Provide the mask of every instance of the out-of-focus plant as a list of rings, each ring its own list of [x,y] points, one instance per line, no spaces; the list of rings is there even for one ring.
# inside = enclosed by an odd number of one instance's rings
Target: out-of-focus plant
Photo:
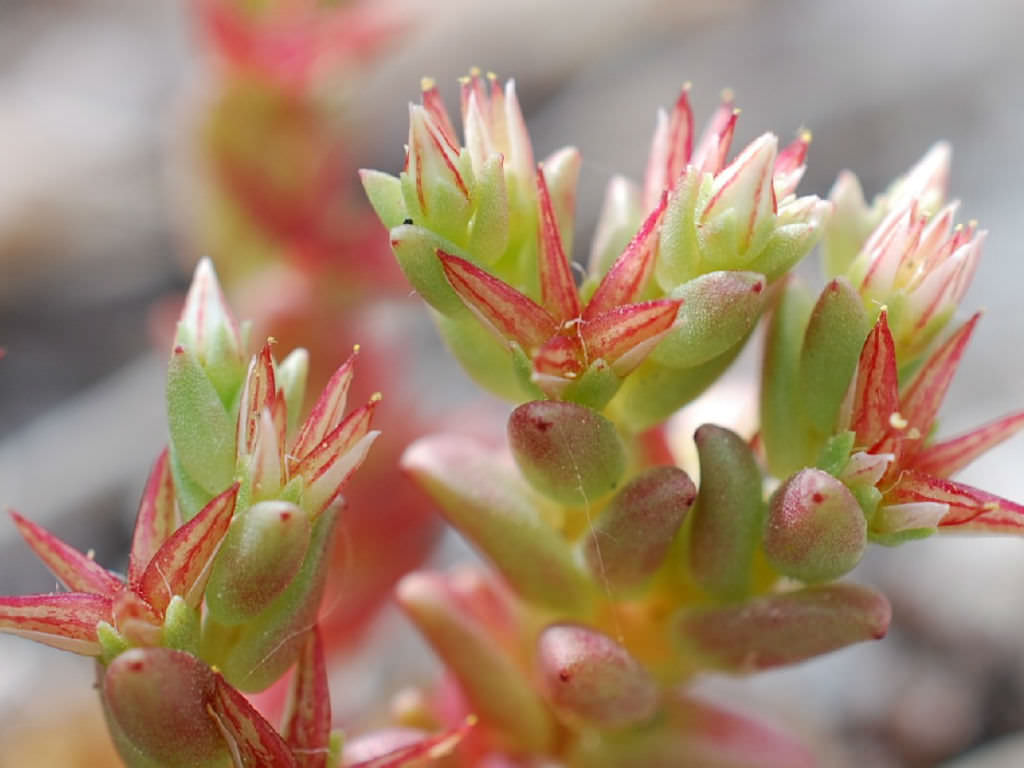
[[[317,623],[330,560],[332,531],[347,514],[340,493],[379,433],[369,428],[379,396],[346,414],[346,401],[354,373],[354,356],[336,371],[304,422],[297,420],[306,385],[307,354],[299,349],[277,363],[269,339],[251,360],[245,357],[247,329],[240,329],[228,310],[209,262],[199,264],[178,327],[167,376],[167,410],[171,443],[155,463],[140,504],[126,575],[113,573],[15,512],[13,520],[26,542],[69,591],[0,599],[0,630],[97,659],[97,686],[113,741],[126,764],[135,768],[159,766],[322,767],[341,764],[341,740],[332,733],[323,645]],[[293,667],[289,704],[280,731],[275,730],[241,693],[264,691]],[[427,753],[460,736],[458,730],[408,746],[409,754]]]
[[[359,193],[350,147],[354,137],[345,96],[348,82],[373,63],[402,31],[393,2],[300,0],[192,0],[208,69],[195,114],[196,226],[200,251],[216,258],[228,291],[260,335],[273,334],[280,350],[310,349],[310,386],[323,387],[332,371],[331,362],[342,359],[359,340],[372,340],[360,357],[366,380],[396,394],[376,414],[384,433],[371,460],[345,492],[351,507],[360,510],[337,535],[333,557],[338,565],[329,587],[333,612],[323,620],[328,652],[355,639],[402,573],[419,563],[431,548],[439,529],[433,510],[396,469],[403,446],[429,429],[427,412],[397,386],[410,377],[408,345],[400,323],[380,323],[381,301],[404,301],[405,284],[388,251],[385,234]],[[353,392],[364,397],[371,393],[356,381]],[[394,530],[405,531],[400,541],[391,536]],[[381,485],[393,489],[389,494],[378,493]]]
[[[409,690],[395,702],[397,724],[452,726],[469,712],[481,719],[448,764],[472,766],[793,766],[814,764],[813,756],[787,736],[721,710],[686,692],[686,683],[706,670],[740,674],[792,664],[886,634],[892,612],[884,594],[838,580],[856,567],[870,541],[890,545],[944,530],[1014,531],[1024,527],[1024,506],[949,479],[950,475],[1024,425],[1022,411],[958,438],[935,440],[935,418],[978,316],[941,339],[971,279],[985,234],[953,224],[957,204],[945,204],[949,150],[940,144],[869,208],[852,173],[841,176],[830,201],[795,195],[811,137],[806,132],[781,151],[774,135],[765,133],[729,159],[737,113],[727,96],[697,141],[686,87],[670,113],[660,113],[643,186],[612,178],[586,269],[578,280],[572,264],[574,200],[581,157],[569,147],[536,164],[513,84],[474,72],[461,83],[461,141],[432,81],[424,81],[422,105],[412,105],[404,170],[397,176],[363,170],[365,192],[389,231],[393,252],[411,284],[431,308],[441,334],[467,372],[486,388],[518,404],[508,419],[508,449],[498,450],[446,433],[417,441],[404,453],[403,466],[487,564],[407,575],[398,586],[398,601],[447,666],[447,678],[437,690]],[[696,430],[700,485],[652,448],[651,432],[718,378],[740,351],[763,315],[767,315],[759,430],[752,441],[710,423]],[[816,298],[788,273],[824,235],[829,282]]]

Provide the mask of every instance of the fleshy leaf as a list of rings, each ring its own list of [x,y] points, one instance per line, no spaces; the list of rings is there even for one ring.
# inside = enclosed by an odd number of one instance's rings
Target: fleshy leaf
[[[170,537],[179,526],[179,519],[175,504],[175,492],[168,454],[166,448],[158,458],[152,469],[139,507],[134,530],[129,562],[128,580],[131,585],[137,585],[147,565],[163,543]]]
[[[96,626],[100,621],[112,622],[110,596],[75,592],[40,595],[0,597],[0,631],[21,636],[41,643],[82,655],[100,656],[101,646],[97,636]]]
[[[684,641],[717,667],[734,672],[751,672],[800,662],[863,641],[883,638],[887,632],[891,615],[891,606],[883,595],[868,588],[850,584],[831,584],[784,593],[763,595],[737,605],[696,610],[682,616],[679,625]]]
[[[754,555],[760,542],[765,510],[762,494],[762,477],[753,454],[746,442],[732,431],[707,423],[696,431],[695,438],[700,460],[701,478],[696,504],[690,514],[689,562],[693,577],[702,588],[723,600],[734,600],[744,597],[750,589]]]
[[[542,752],[548,748],[554,735],[553,724],[544,706],[517,664],[484,630],[482,626],[460,609],[441,575],[418,571],[404,577],[396,589],[396,597],[400,606],[407,613],[456,677],[475,709],[489,725],[500,731],[509,744],[531,752]]]
[[[603,728],[619,728],[644,722],[654,715],[658,707],[658,687],[645,669],[625,648],[603,633],[583,626],[567,624],[557,624],[544,629],[537,642],[538,666],[547,698],[569,724],[588,724]]]
[[[199,514],[168,538],[153,557],[139,580],[138,591],[160,616],[174,595],[182,596],[188,605],[195,607],[201,601],[213,559],[231,521],[240,485],[236,483],[208,503]]]
[[[29,546],[55,576],[69,589],[75,592],[88,593],[109,597],[123,586],[122,582],[88,556],[68,545],[48,531],[26,519],[11,510],[11,516],[21,535]]]

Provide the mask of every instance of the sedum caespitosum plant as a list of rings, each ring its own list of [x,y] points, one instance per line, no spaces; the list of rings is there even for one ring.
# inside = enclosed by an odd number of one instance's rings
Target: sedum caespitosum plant
[[[323,646],[317,624],[328,565],[332,531],[345,512],[340,493],[377,436],[370,423],[379,396],[346,414],[346,396],[354,374],[355,354],[336,371],[304,422],[299,422],[308,360],[301,349],[277,363],[269,339],[251,359],[245,355],[245,335],[227,309],[210,262],[199,263],[180,320],[168,370],[167,399],[170,445],[156,461],[141,500],[126,575],[113,573],[15,512],[12,518],[25,540],[68,591],[0,599],[0,630],[97,659],[97,687],[114,744],[129,768],[243,768],[325,768],[342,764],[341,739],[333,734]],[[292,668],[289,703],[278,732],[242,694],[264,691]],[[389,766],[443,749],[462,734],[459,729],[410,744],[370,765]]]
[[[461,82],[461,140],[432,81],[424,80],[422,105],[412,105],[404,168],[398,176],[363,170],[363,187],[389,232],[395,256],[460,363],[479,384],[517,404],[507,422],[507,447],[500,450],[465,437],[440,435],[414,442],[402,459],[406,470],[485,559],[485,565],[409,574],[398,586],[397,600],[446,665],[447,676],[435,690],[409,690],[394,702],[395,725],[415,729],[453,727],[469,713],[480,719],[445,766],[799,766],[816,764],[813,755],[789,738],[687,694],[687,683],[708,670],[740,674],[791,664],[886,634],[892,609],[882,593],[839,580],[856,566],[871,541],[891,545],[944,530],[1004,531],[1024,528],[1024,506],[949,479],[959,468],[1024,425],[1023,411],[957,438],[935,439],[935,418],[978,316],[944,335],[973,274],[985,233],[954,225],[956,203],[946,204],[949,150],[941,144],[869,207],[851,173],[842,174],[830,201],[796,194],[810,139],[806,132],[781,151],[775,136],[766,133],[733,155],[731,141],[737,115],[728,96],[697,140],[685,86],[671,113],[660,113],[642,186],[616,176],[611,182],[585,270],[574,263],[574,201],[581,156],[569,147],[536,164],[513,84],[475,71]],[[726,370],[763,317],[766,324],[759,431],[745,437],[710,423],[696,430],[699,484],[678,466],[666,448],[664,422]],[[817,298],[788,273],[823,236],[828,282]]]

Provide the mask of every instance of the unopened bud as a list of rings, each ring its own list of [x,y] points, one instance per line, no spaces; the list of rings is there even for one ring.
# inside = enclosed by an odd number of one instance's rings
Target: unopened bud
[[[766,556],[781,573],[808,582],[823,582],[838,578],[852,569],[860,560],[866,548],[867,524],[859,503],[843,483],[826,472],[816,469],[805,469],[789,478],[772,497],[763,545]]]

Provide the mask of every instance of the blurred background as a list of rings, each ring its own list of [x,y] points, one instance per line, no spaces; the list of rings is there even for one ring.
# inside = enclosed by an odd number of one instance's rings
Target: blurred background
[[[451,108],[457,110],[457,77],[474,64],[515,78],[539,158],[570,142],[583,151],[576,252],[583,255],[606,185],[615,171],[641,177],[657,106],[670,104],[687,79],[699,123],[729,86],[741,107],[737,146],[768,129],[787,139],[805,126],[815,133],[801,192],[825,196],[840,169],[852,168],[872,196],[942,137],[954,144],[951,195],[964,201],[961,213],[990,231],[984,257],[964,307],[988,309],[945,407],[942,430],[950,435],[1024,404],[1024,316],[1021,312],[1024,100],[1021,2],[745,0],[384,1],[333,8],[329,24],[300,25],[281,40],[250,21],[267,18],[266,3],[228,0],[3,0],[0,4],[0,348],[0,505],[17,509],[113,567],[123,563],[144,475],[165,440],[162,386],[168,334],[196,257],[212,256],[240,312],[284,340],[301,339],[327,367],[339,364],[353,341],[404,354],[400,378],[385,351],[359,373],[366,387],[385,390],[395,421],[420,432],[479,395],[446,358],[427,319],[387,261],[385,240],[362,204],[355,168],[399,171],[407,126],[406,103],[418,99],[420,75],[435,76]],[[755,680],[701,680],[708,693],[774,719],[815,745],[826,765],[1019,767],[1024,755],[1015,735],[1024,725],[1024,540],[936,538],[891,551],[875,549],[853,578],[881,586],[895,606],[889,639]],[[0,766],[105,765],[109,749],[91,688],[92,663],[0,635]],[[357,655],[336,673],[338,723],[355,722],[405,676],[429,674],[429,660],[399,618],[389,615],[370,626],[368,611],[395,574],[385,569],[359,586],[365,601],[339,599],[337,645]],[[1019,436],[964,473],[964,481],[1024,501],[1024,439]],[[0,594],[48,591],[53,580],[24,550],[12,525],[0,520]],[[433,519],[398,500],[387,514],[414,533],[392,566],[399,570],[425,556],[437,533]],[[366,632],[379,639],[376,656],[358,650]],[[738,378],[753,370],[756,352],[741,361]],[[445,540],[440,557],[454,557],[459,545]]]

